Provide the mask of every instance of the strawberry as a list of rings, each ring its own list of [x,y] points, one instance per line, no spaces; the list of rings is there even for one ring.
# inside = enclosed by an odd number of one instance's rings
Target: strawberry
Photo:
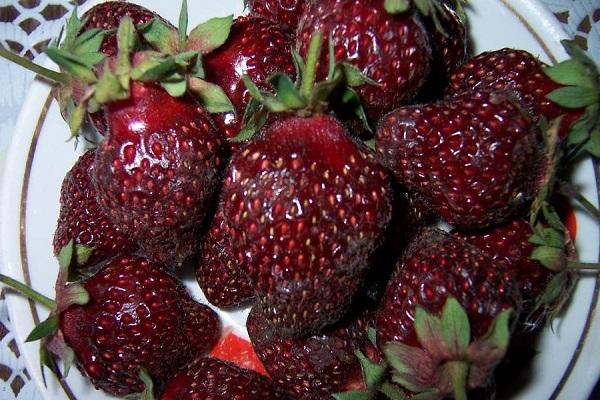
[[[376,144],[377,150],[398,181],[424,198],[435,213],[451,224],[470,229],[481,228],[505,221],[513,212],[538,193],[545,171],[543,144],[526,113],[509,92],[469,92],[440,103],[402,107],[389,114],[381,121],[377,131]]]
[[[138,241],[143,250],[152,249],[156,244],[165,249],[154,257],[157,261],[170,265],[183,262],[195,249],[194,245],[181,246],[180,239],[195,240],[193,232],[203,220],[210,202],[218,184],[218,172],[221,162],[219,153],[221,142],[210,118],[196,101],[186,96],[178,98],[173,97],[155,83],[131,81],[129,99],[110,102],[104,106],[109,130],[108,137],[98,145],[93,180],[98,196],[98,202],[113,222]],[[186,250],[178,253],[172,250]]]
[[[236,257],[236,253],[231,244],[231,236],[233,235],[223,217],[221,208],[212,221],[210,228],[203,240],[200,258],[196,270],[196,276],[201,289],[210,303],[218,307],[225,308],[237,306],[246,303],[254,298],[254,290],[248,279],[243,273]]]
[[[307,2],[306,0],[245,0],[246,7],[249,11],[250,15],[263,17],[271,20],[279,24],[287,27],[291,30],[295,30]]]
[[[197,399],[226,400],[234,399],[239,400],[283,400],[288,398],[280,394],[271,381],[263,376],[253,371],[241,368],[229,362],[213,358],[204,357],[196,360],[168,381],[159,400],[193,400]]]
[[[597,107],[600,102],[598,73],[594,64],[581,50],[565,41],[564,45],[573,58],[551,67],[544,64],[536,57],[526,51],[507,48],[482,53],[469,60],[452,74],[447,94],[461,93],[465,91],[489,88],[514,90],[527,106],[534,121],[538,121],[543,117],[550,121],[562,116],[559,134],[561,138],[565,138],[571,130],[577,126],[577,130],[587,129],[591,131],[599,124],[597,112],[591,111],[590,107]]]
[[[71,241],[81,250],[84,247],[91,250],[91,255],[85,260],[78,259],[76,264],[78,268],[84,268],[92,266],[99,262],[123,253],[136,251],[136,244],[116,226],[111,222],[107,216],[100,208],[96,200],[96,191],[91,182],[91,178],[94,162],[95,150],[91,150],[82,155],[65,177],[62,183],[60,201],[60,212],[53,242],[54,254],[58,255],[59,251]]]
[[[272,379],[294,399],[305,400],[317,400],[329,397],[334,393],[359,387],[362,383],[362,374],[358,359],[355,355],[356,351],[377,353],[367,336],[367,328],[372,316],[367,313],[358,317],[350,315],[339,323],[316,335],[299,339],[290,339],[279,335],[275,327],[254,306],[249,315],[246,325],[253,347]]]
[[[23,285],[0,275],[0,281],[7,283],[31,298],[48,306],[52,311],[49,318],[33,330],[28,340],[43,339],[42,361],[53,367],[50,354],[60,357],[65,363],[64,374],[68,373],[69,363],[74,359],[78,367],[90,380],[95,387],[115,396],[124,396],[141,392],[152,393],[152,380],[163,382],[198,356],[209,351],[218,340],[220,332],[218,316],[208,307],[194,301],[186,291],[185,287],[173,276],[160,267],[139,256],[129,255],[118,256],[109,261],[95,274],[78,283],[66,281],[74,254],[74,247],[72,242],[61,250],[59,257],[60,270],[56,287],[56,301],[45,298]]]
[[[336,60],[344,61],[355,67],[374,82],[366,82],[356,88],[370,121],[376,121],[385,113],[412,100],[428,76],[430,68],[431,51],[425,29],[412,12],[406,12],[394,14],[386,11],[383,0],[324,0],[310,3],[303,14],[299,24],[297,36],[297,47],[301,55],[307,55],[312,32],[318,30],[322,32],[324,41],[331,35]],[[319,78],[327,77],[329,53],[324,51],[319,64]]]
[[[244,114],[251,97],[242,81],[242,76],[247,75],[257,84],[260,89],[266,90],[268,86],[267,81],[270,76],[277,72],[290,74],[294,72],[294,67],[290,50],[293,45],[293,35],[275,23],[262,18],[254,17],[238,17],[234,22],[229,36],[225,44],[206,56],[203,60],[207,80],[222,87],[234,106],[234,112],[214,115],[213,117],[218,126],[227,138],[233,138],[239,134]],[[238,147],[232,142],[233,149]]]
[[[159,18],[166,24],[175,30],[170,24],[159,16],[154,12],[136,4],[123,1],[112,1],[100,3],[94,6],[83,14],[84,23],[81,33],[95,29],[99,29],[103,31],[116,31],[122,19],[126,16],[130,17],[135,27],[140,26],[150,21],[155,18]],[[110,32],[105,34],[100,47],[100,52],[109,57],[117,55],[118,50],[116,32]],[[101,135],[105,135],[107,130],[105,118],[102,112],[97,112],[89,115],[91,121],[96,129]]]
[[[466,399],[465,390],[486,385],[495,366],[502,358],[506,350],[514,319],[520,312],[520,301],[518,289],[511,276],[502,264],[497,263],[460,239],[434,229],[426,229],[416,236],[397,266],[397,270],[388,287],[376,323],[378,346],[382,349],[391,368],[392,380],[413,393],[427,392],[440,398],[453,394],[457,400]]]

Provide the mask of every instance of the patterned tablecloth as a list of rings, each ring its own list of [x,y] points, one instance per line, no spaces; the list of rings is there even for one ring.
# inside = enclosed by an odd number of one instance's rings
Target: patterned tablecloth
[[[62,25],[62,21],[75,4],[84,4],[87,0],[0,0],[0,45],[31,59],[38,57],[46,49],[51,37],[56,36]],[[11,332],[11,325],[4,301],[0,294],[0,399],[14,399],[25,400],[42,399],[31,381],[18,347]],[[600,63],[600,0],[542,0],[564,26],[565,30],[578,41],[581,47],[588,51]],[[12,138],[17,115],[25,98],[27,89],[33,78],[33,74],[27,72],[2,60],[0,60],[0,103],[0,177],[3,172],[5,155]],[[600,399],[599,393],[591,398]]]

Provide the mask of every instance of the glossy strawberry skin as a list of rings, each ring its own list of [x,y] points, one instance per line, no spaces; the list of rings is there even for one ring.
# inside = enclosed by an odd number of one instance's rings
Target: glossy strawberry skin
[[[509,272],[500,264],[495,262],[477,249],[450,235],[434,229],[427,229],[414,238],[407,251],[397,265],[396,271],[389,284],[377,317],[377,344],[381,349],[387,342],[394,341],[401,342],[410,346],[419,347],[414,325],[415,308],[418,304],[431,314],[440,314],[448,297],[453,295],[466,311],[470,320],[472,340],[482,337],[487,332],[491,322],[502,311],[512,307],[517,316],[520,310],[520,299],[518,289]]]
[[[542,144],[533,125],[518,101],[508,92],[479,92],[458,95],[445,102],[399,108],[382,119],[378,128],[376,142],[377,150],[390,168],[398,181],[424,198],[435,213],[448,222],[466,229],[475,229],[502,223],[526,201],[533,198],[537,193],[539,182],[545,169],[543,161]]]
[[[277,392],[272,382],[263,376],[253,371],[240,368],[231,363],[213,358],[204,357],[198,359],[181,372],[173,377],[167,384],[159,400],[193,400],[200,399],[223,400],[283,400],[288,398]]]
[[[241,78],[246,74],[262,90],[270,90],[271,86],[267,83],[267,79],[276,72],[283,72],[291,76],[295,73],[290,49],[293,45],[293,35],[275,23],[262,18],[254,17],[238,17],[234,22],[230,34],[226,43],[203,58],[204,66],[207,80],[220,86],[229,97],[235,109],[235,114],[228,113],[213,115],[214,120],[223,134],[228,138],[233,138],[239,133],[246,106],[251,101],[251,96]],[[231,143],[232,148],[237,149],[237,145]]]
[[[234,307],[250,301],[255,298],[254,288],[240,266],[230,240],[232,233],[224,220],[221,208],[212,220],[211,225],[203,240],[198,264],[196,270],[196,277],[201,289],[210,303],[218,307],[225,308]]]
[[[60,212],[53,241],[53,248],[55,256],[72,240],[75,245],[83,245],[92,249],[92,255],[84,264],[77,264],[77,268],[86,268],[119,254],[135,251],[137,247],[135,243],[116,226],[111,222],[107,216],[101,209],[96,200],[96,192],[91,180],[92,171],[94,164],[95,150],[90,150],[81,156],[73,167],[64,178],[61,189],[60,206]]]
[[[521,219],[516,219],[505,224],[482,231],[461,233],[457,231],[452,234],[476,247],[497,262],[502,263],[505,267],[514,277],[520,291],[523,302],[523,313],[528,314],[532,311],[538,297],[546,287],[553,275],[551,271],[530,257],[535,247],[529,240],[534,233],[528,221]]]
[[[368,339],[367,328],[373,326],[373,313],[364,313],[358,317],[354,315],[345,318],[337,324],[316,335],[299,339],[291,339],[280,336],[275,327],[254,307],[247,318],[247,329],[254,349],[274,382],[296,400],[317,400],[328,398],[333,394],[353,389],[364,388],[361,368],[355,353],[358,349],[366,354],[377,353],[377,351]]]
[[[369,118],[375,122],[384,114],[403,104],[411,101],[417,93],[428,76],[430,68],[431,51],[424,27],[410,12],[393,16],[387,13],[383,7],[384,2],[380,0],[325,0],[310,3],[300,21],[297,36],[297,46],[301,55],[306,56],[311,37],[315,31],[320,30],[324,37],[323,49],[328,49],[328,35],[332,34],[336,60],[340,62],[345,61],[355,66],[368,77],[377,82],[377,85],[365,84],[356,88]],[[324,50],[319,65],[319,79],[327,77],[329,53]]]
[[[246,5],[251,15],[260,16],[285,26],[292,30],[295,30],[298,24],[299,20],[306,5],[307,1],[303,0],[246,0]]]
[[[285,336],[298,336],[313,333],[338,320],[346,311],[354,294],[358,290],[368,265],[368,259],[378,245],[391,215],[390,184],[386,171],[376,162],[374,155],[369,149],[349,138],[340,122],[330,116],[315,116],[307,118],[291,117],[277,121],[234,157],[227,172],[222,196],[225,219],[233,231],[232,242],[238,253],[237,257],[256,290],[263,313]]]
[[[94,181],[100,205],[114,223],[137,241],[143,250],[155,251],[157,246],[163,250],[153,253],[153,260],[173,266],[182,262],[196,250],[194,232],[202,222],[218,185],[218,175],[221,164],[221,140],[210,118],[194,100],[188,97],[174,98],[156,84],[133,81],[131,85],[131,95],[129,99],[107,104],[105,108],[109,130],[108,137],[101,142],[96,152]]]
[[[208,307],[193,301],[181,283],[174,277],[157,266],[138,256],[119,256],[107,263],[98,273],[82,282],[90,297],[89,303],[83,306],[72,305],[60,314],[60,328],[66,342],[75,352],[79,368],[90,378],[94,386],[114,395],[121,396],[142,391],[143,385],[138,378],[140,368],[144,367],[157,382],[163,381],[200,354],[206,353],[217,341],[220,333],[218,316]]]
[[[449,95],[466,91],[486,89],[486,88],[508,90],[515,91],[528,108],[532,118],[536,123],[543,115],[550,121],[564,114],[560,129],[560,136],[564,138],[568,133],[569,129],[584,113],[585,109],[567,109],[560,106],[547,99],[546,95],[562,86],[552,80],[543,72],[544,64],[536,57],[526,51],[504,48],[499,50],[482,53],[468,60],[450,76]]]

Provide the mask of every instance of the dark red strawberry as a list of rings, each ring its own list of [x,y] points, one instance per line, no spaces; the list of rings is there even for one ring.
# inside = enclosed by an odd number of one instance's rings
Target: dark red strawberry
[[[253,347],[274,382],[296,400],[318,400],[330,397],[332,394],[352,389],[358,389],[363,386],[362,371],[355,351],[361,351],[368,354],[377,353],[367,334],[367,328],[373,326],[373,314],[365,313],[359,317],[351,316],[318,334],[303,339],[291,339],[280,336],[274,326],[254,307],[250,313],[246,324]]]
[[[284,335],[298,336],[313,333],[335,322],[344,315],[365,274],[369,258],[379,243],[391,213],[389,178],[369,149],[350,138],[339,121],[329,116],[315,115],[311,117],[288,117],[272,124],[233,158],[226,179],[222,195],[224,216],[232,231],[232,242],[242,266],[254,285],[264,314]]]
[[[100,29],[104,31],[113,31],[106,35],[100,48],[101,52],[108,57],[116,56],[118,49],[116,31],[122,19],[126,16],[130,17],[135,27],[140,26],[150,21],[154,18],[159,18],[167,25],[175,29],[172,25],[163,19],[154,12],[140,5],[118,0],[120,1],[109,1],[98,4],[88,10],[82,17],[85,22],[83,28],[83,32],[93,29]],[[93,125],[101,135],[105,135],[107,130],[105,118],[103,112],[96,112],[89,115]]]
[[[283,400],[288,398],[279,393],[272,382],[263,376],[253,371],[240,368],[231,363],[213,358],[206,357],[198,359],[181,372],[173,377],[167,384],[160,398],[162,400],[194,400],[198,399],[223,400]]]
[[[481,228],[503,222],[518,208],[537,195],[545,170],[541,140],[526,113],[509,92],[479,92],[458,95],[445,102],[400,108],[387,115],[380,123],[377,133],[376,147],[398,181],[424,198],[433,211],[448,222],[464,228]]]
[[[104,107],[108,123],[109,135],[100,144],[96,153],[96,166],[94,170],[94,182],[98,195],[98,201],[112,221],[138,242],[143,249],[151,251],[157,245],[164,250],[152,258],[168,265],[173,265],[183,262],[195,249],[194,245],[182,245],[182,241],[194,240],[194,232],[202,222],[218,185],[218,174],[221,163],[220,152],[221,140],[210,119],[196,101],[187,96],[176,98],[171,96],[156,83],[131,81],[129,99],[110,102]]]
[[[234,106],[236,112],[214,115],[213,117],[218,126],[227,138],[233,138],[239,134],[246,106],[252,98],[241,79],[245,74],[263,90],[269,87],[267,81],[270,76],[277,72],[291,74],[295,71],[290,50],[293,45],[293,35],[275,23],[262,18],[252,17],[238,17],[232,26],[230,35],[225,44],[203,58],[205,72],[207,80],[222,87]]]
[[[109,57],[117,55],[118,49],[116,31],[122,19],[126,16],[130,17],[135,27],[141,26],[155,18],[159,18],[174,29],[170,23],[163,19],[154,12],[142,6],[124,1],[118,0],[116,1],[107,1],[96,5],[84,13],[82,17],[85,22],[83,29],[85,31],[92,29],[100,29],[106,31],[112,31],[105,36],[100,51]]]
[[[109,220],[107,216],[100,208],[96,200],[96,192],[91,179],[95,150],[90,150],[83,154],[65,177],[62,184],[60,202],[60,212],[53,242],[54,254],[58,255],[61,249],[71,241],[77,246],[82,245],[91,250],[91,254],[87,260],[78,259],[75,265],[80,268],[86,268],[119,254],[136,250],[136,244]]]
[[[298,24],[299,20],[307,2],[306,0],[245,0],[245,4],[251,15],[254,15],[269,19],[279,24],[287,27],[291,30],[295,30]]]
[[[466,399],[465,390],[486,385],[492,371],[505,353],[513,323],[520,311],[520,301],[518,289],[511,276],[501,263],[496,263],[478,250],[459,239],[438,230],[426,229],[415,238],[399,263],[395,274],[387,289],[377,320],[377,344],[385,353],[387,362],[391,367],[392,380],[412,392],[433,392],[442,397],[454,394],[456,399]]]
[[[232,248],[231,241],[232,233],[223,218],[222,210],[219,210],[212,222],[208,232],[203,239],[199,262],[195,272],[199,284],[208,301],[212,304],[223,308],[238,306],[254,298],[254,289],[247,277],[243,272],[236,257],[236,251]]]
[[[568,133],[571,126],[585,114],[585,108],[568,108],[562,107],[546,97],[552,92],[564,86],[552,80],[544,71],[547,66],[536,57],[526,51],[507,48],[481,53],[466,62],[451,75],[448,94],[460,93],[466,91],[486,89],[499,89],[515,91],[527,106],[532,117],[537,123],[542,115],[551,120],[563,115],[564,117],[561,123],[560,136],[565,137]]]
[[[536,304],[537,298],[544,290],[554,274],[550,270],[531,258],[535,245],[529,240],[534,233],[528,221],[517,219],[500,226],[479,232],[466,233],[454,232],[453,234],[468,243],[478,248],[497,262],[504,264],[505,268],[513,275],[519,287],[523,303],[523,311],[527,313],[531,312]]]
[[[412,12],[406,12],[393,15],[386,11],[383,0],[325,0],[311,2],[301,18],[298,29],[297,46],[302,55],[306,56],[313,31],[322,31],[325,50],[330,34],[332,38],[336,61],[347,62],[356,67],[366,76],[377,84],[366,83],[356,88],[368,117],[375,122],[384,114],[399,106],[412,100],[428,76],[430,68],[431,51],[425,29]],[[327,76],[329,61],[328,51],[324,51],[320,61],[319,76],[322,80]]]

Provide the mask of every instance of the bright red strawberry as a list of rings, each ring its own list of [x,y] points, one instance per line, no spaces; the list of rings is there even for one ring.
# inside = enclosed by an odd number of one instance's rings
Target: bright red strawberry
[[[526,51],[507,48],[498,50],[481,53],[467,61],[451,75],[448,94],[460,93],[467,91],[486,89],[498,89],[515,91],[523,102],[528,108],[531,116],[537,123],[542,115],[551,120],[563,115],[564,117],[561,123],[560,136],[565,137],[568,133],[570,127],[585,114],[584,107],[571,109],[560,106],[546,97],[551,92],[564,86],[552,80],[544,71],[545,65],[536,57]]]
[[[91,150],[82,155],[65,177],[62,184],[60,202],[60,212],[53,242],[54,254],[58,255],[61,249],[71,241],[76,245],[82,245],[92,250],[91,255],[86,261],[80,260],[75,265],[80,268],[86,268],[119,254],[136,250],[136,244],[109,220],[107,216],[100,208],[96,200],[96,192],[91,179],[95,150]]]
[[[129,99],[111,102],[104,107],[108,123],[109,132],[107,138],[100,143],[96,153],[96,166],[94,170],[94,182],[98,195],[98,201],[112,221],[138,242],[143,250],[151,250],[157,245],[164,249],[152,258],[169,266],[181,263],[195,251],[195,245],[182,245],[181,240],[193,241],[195,231],[202,222],[218,185],[218,174],[221,163],[220,152],[221,140],[210,119],[196,101],[186,96],[176,98],[171,96],[157,84],[131,81]]]
[[[203,239],[200,257],[196,270],[196,277],[201,289],[210,303],[218,307],[225,308],[237,306],[252,300],[255,296],[253,287],[239,265],[235,251],[232,247],[231,240],[232,233],[223,218],[222,209],[218,210],[207,233]]]
[[[370,150],[351,139],[339,121],[330,116],[316,115],[311,117],[289,117],[275,122],[234,157],[228,171],[222,196],[225,219],[231,228],[233,247],[237,249],[238,259],[255,286],[263,313],[283,334],[296,336],[313,333],[335,322],[345,313],[365,274],[369,258],[379,243],[391,213],[389,178]]]
[[[274,326],[254,307],[250,313],[246,324],[253,347],[274,382],[296,400],[318,400],[330,397],[332,394],[352,389],[359,389],[362,384],[362,371],[355,352],[359,350],[366,354],[377,353],[367,334],[367,328],[373,326],[372,315],[367,313],[359,317],[351,316],[318,334],[306,338],[291,339],[280,336]]]
[[[210,350],[219,337],[219,323],[217,315],[209,308],[192,300],[181,283],[174,277],[145,259],[135,256],[120,256],[110,261],[95,275],[80,283],[89,295],[89,301],[84,305],[72,305],[60,313],[60,330],[66,342],[75,353],[79,367],[91,380],[96,387],[114,395],[121,396],[142,391],[145,387],[139,379],[140,368],[144,368],[154,380],[161,381],[166,379],[197,356]]]
[[[96,5],[88,10],[83,16],[85,23],[83,27],[83,32],[93,29],[100,29],[104,31],[114,30],[107,34],[104,39],[100,48],[101,52],[108,57],[116,56],[118,49],[116,31],[122,19],[126,16],[130,17],[135,27],[140,26],[150,21],[154,18],[159,18],[166,24],[174,29],[170,24],[159,16],[154,12],[139,5],[122,1],[108,1]],[[89,116],[94,126],[101,135],[105,135],[107,130],[105,117],[102,112],[89,114]]]
[[[299,20],[307,2],[306,0],[246,0],[245,3],[251,15],[260,16],[271,20],[287,27],[292,30],[295,30],[298,24]]]
[[[297,37],[297,47],[302,55],[306,56],[313,31],[322,31],[325,49],[330,34],[332,36],[336,61],[347,62],[358,68],[363,74],[378,84],[366,83],[356,88],[368,117],[375,122],[385,113],[412,100],[428,76],[430,68],[431,51],[425,29],[412,12],[408,12],[392,15],[385,10],[383,0],[324,0],[310,3],[300,21]],[[329,61],[328,51],[323,51],[319,68],[321,80],[327,76]]]
[[[502,263],[505,267],[514,277],[519,287],[523,303],[524,314],[532,311],[539,296],[544,290],[554,274],[550,270],[531,258],[535,245],[530,242],[533,232],[529,222],[522,219],[516,219],[503,225],[479,232],[463,233],[457,231],[452,233],[471,245],[476,247],[497,262]]]
[[[520,301],[518,289],[511,276],[501,263],[496,263],[478,250],[459,239],[438,230],[427,229],[414,238],[408,250],[398,264],[396,272],[387,289],[377,320],[377,344],[384,352],[391,368],[392,380],[412,392],[434,391],[441,398],[453,394],[458,399],[466,399],[465,390],[486,385],[495,366],[505,353],[513,323],[520,311]]]
[[[252,98],[241,79],[245,74],[263,90],[269,87],[267,81],[274,73],[279,72],[290,74],[294,73],[294,67],[291,54],[291,49],[293,45],[293,35],[275,23],[262,18],[252,17],[238,17],[234,23],[226,43],[203,58],[205,72],[207,80],[222,87],[234,106],[236,112],[214,115],[213,117],[218,126],[227,138],[233,138],[239,134],[246,107]],[[233,143],[234,148],[238,147]]]
[[[263,376],[253,371],[240,368],[231,363],[213,358],[200,358],[169,380],[160,398],[162,400],[194,400],[198,399],[223,400],[283,400],[288,398],[279,393],[272,382]]]
[[[469,92],[452,98],[445,102],[400,108],[387,115],[381,122],[377,131],[376,148],[400,183],[422,196],[436,213],[448,222],[469,229],[480,228],[504,222],[518,208],[537,195],[545,169],[542,150],[543,146],[535,128],[517,100],[508,92]]]

